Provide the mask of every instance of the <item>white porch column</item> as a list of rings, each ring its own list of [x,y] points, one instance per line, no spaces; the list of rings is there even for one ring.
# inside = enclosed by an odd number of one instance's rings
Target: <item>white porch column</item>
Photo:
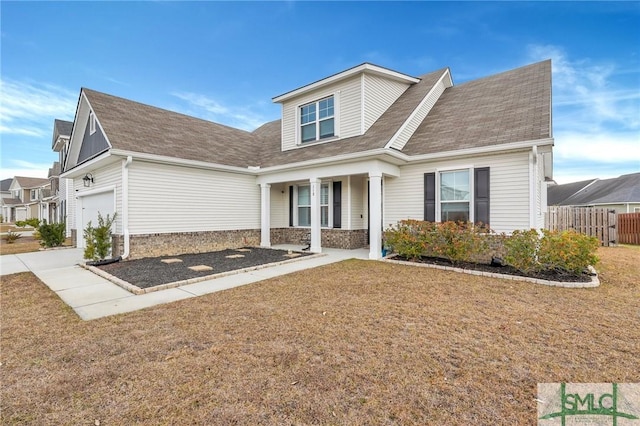
[[[382,236],[382,174],[379,172],[374,173],[370,172],[369,175],[370,188],[369,193],[370,198],[369,203],[370,209],[369,213],[370,221],[370,227],[369,231],[370,235],[370,248],[369,259],[380,259],[382,256],[382,246],[381,242]]]
[[[261,183],[261,243],[261,247],[271,247],[270,240],[270,192],[271,184]]]
[[[321,221],[320,202],[321,180],[317,178],[310,178],[311,216],[311,244],[310,251],[316,253],[322,253],[321,240]]]

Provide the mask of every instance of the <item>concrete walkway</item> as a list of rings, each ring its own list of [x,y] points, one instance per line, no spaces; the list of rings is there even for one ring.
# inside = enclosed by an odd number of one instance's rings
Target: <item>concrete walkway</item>
[[[351,250],[323,249],[323,256],[223,277],[141,295],[135,295],[103,278],[78,266],[83,260],[83,251],[79,249],[62,249],[21,254],[0,256],[0,275],[31,271],[66,303],[84,320],[89,320],[137,310],[161,304],[189,298],[248,284],[306,269],[328,264],[351,258],[368,259],[369,250],[365,249]],[[279,245],[273,248],[300,250],[300,246]]]

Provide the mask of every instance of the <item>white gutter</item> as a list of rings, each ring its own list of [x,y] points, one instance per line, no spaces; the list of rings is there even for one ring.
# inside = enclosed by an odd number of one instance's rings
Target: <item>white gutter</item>
[[[132,156],[127,156],[126,160],[123,161],[122,166],[122,224],[124,240],[124,252],[121,257],[126,260],[130,253],[130,238],[128,224],[128,218],[129,214],[128,210],[129,188],[129,167],[132,162]]]

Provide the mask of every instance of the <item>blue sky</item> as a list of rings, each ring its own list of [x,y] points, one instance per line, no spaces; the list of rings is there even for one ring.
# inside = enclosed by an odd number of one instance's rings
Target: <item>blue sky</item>
[[[366,61],[415,76],[449,65],[456,84],[550,58],[553,62],[554,177],[560,184],[593,177],[605,178],[640,171],[640,2],[471,2],[50,2],[0,2],[1,30],[0,107],[1,179],[18,175],[43,177],[57,156],[51,150],[53,118],[72,121],[81,86],[249,130],[279,117],[280,110],[270,98]]]

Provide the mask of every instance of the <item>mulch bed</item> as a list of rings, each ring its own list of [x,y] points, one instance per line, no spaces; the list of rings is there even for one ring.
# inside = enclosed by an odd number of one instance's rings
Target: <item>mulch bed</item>
[[[401,256],[397,256],[393,259],[410,262],[439,265],[442,266],[455,267],[463,269],[510,275],[519,276],[558,282],[590,282],[592,277],[588,274],[576,274],[563,270],[551,270],[541,271],[537,273],[526,274],[510,266],[502,266],[469,262],[459,262],[456,264],[447,259],[431,257],[422,257],[418,259],[411,259]]]
[[[288,251],[251,247],[239,249],[230,249],[213,252],[157,257],[126,261],[99,266],[98,268],[116,277],[141,288],[149,288],[164,284],[205,276],[289,260],[297,257],[288,257]],[[201,265],[210,266],[213,270],[195,271],[188,268]],[[182,262],[168,263],[161,262],[168,259],[178,259]],[[309,253],[293,252],[299,257],[311,255]]]

